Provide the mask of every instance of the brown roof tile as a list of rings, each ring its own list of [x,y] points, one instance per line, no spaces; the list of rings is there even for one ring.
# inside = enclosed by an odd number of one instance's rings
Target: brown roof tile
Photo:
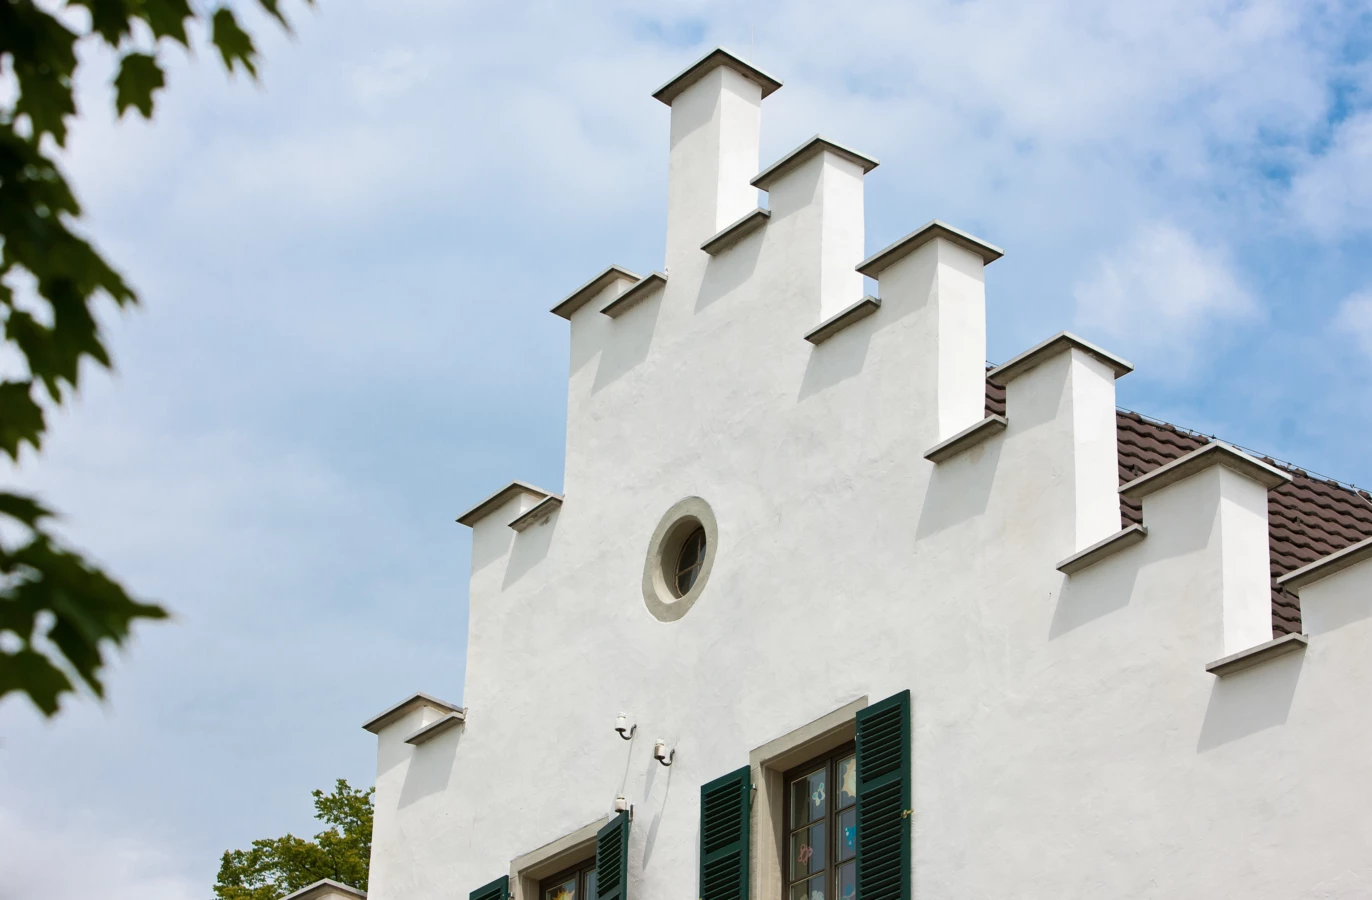
[[[1312,475],[1288,464],[1267,458],[1263,460],[1293,475],[1293,480],[1269,491],[1269,536],[1273,626],[1275,636],[1301,631],[1299,598],[1276,584],[1279,577],[1372,535],[1372,493]],[[1210,442],[1211,438],[1144,417],[1131,411],[1117,410],[1119,478],[1121,485]],[[987,382],[985,414],[1005,415],[1005,388]],[[1142,523],[1141,506],[1121,498],[1121,526]]]

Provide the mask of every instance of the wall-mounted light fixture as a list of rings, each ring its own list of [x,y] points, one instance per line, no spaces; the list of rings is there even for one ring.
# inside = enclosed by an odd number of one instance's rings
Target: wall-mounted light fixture
[[[661,739],[657,739],[654,744],[654,757],[662,766],[670,766],[674,763],[675,749],[667,752],[665,741]]]
[[[636,724],[630,724],[626,713],[621,712],[617,717],[615,730],[623,740],[631,740],[636,730]]]

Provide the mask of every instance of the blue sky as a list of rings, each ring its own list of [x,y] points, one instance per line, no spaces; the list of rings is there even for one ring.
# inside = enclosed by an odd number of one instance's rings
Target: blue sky
[[[370,784],[375,744],[359,723],[416,689],[461,701],[469,539],[454,515],[512,478],[560,487],[565,417],[566,325],[546,310],[605,264],[661,267],[668,113],[649,93],[716,43],[748,55],[787,84],[764,104],[763,166],[817,131],[882,160],[867,180],[867,247],[874,249],[937,216],[1008,250],[988,272],[988,357],[999,361],[1067,327],[1139,365],[1118,387],[1122,405],[1368,485],[1372,342],[1372,14],[1361,4],[1165,0],[1136,4],[974,2],[477,4],[424,0],[355,0],[297,13],[293,40],[262,30],[263,81],[227,80],[211,58],[175,63],[155,124],[111,120],[108,59],[90,58],[68,164],[98,242],[141,289],[143,309],[106,318],[119,372],[88,378],[78,405],[55,421],[49,449],[15,475],[65,512],[65,532],[140,591],[176,610],[176,623],[146,628],[114,665],[106,703],[78,699],[48,724],[12,697],[0,705],[0,896],[161,900],[208,896],[220,851],[288,830],[312,834],[308,792],[339,777]]]

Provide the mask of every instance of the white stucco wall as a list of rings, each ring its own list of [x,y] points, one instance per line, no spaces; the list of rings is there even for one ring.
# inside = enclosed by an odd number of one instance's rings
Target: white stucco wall
[[[668,285],[615,320],[598,312],[622,284],[572,314],[565,504],[547,523],[516,534],[506,524],[532,501],[520,498],[474,525],[465,725],[415,748],[402,740],[427,719],[416,712],[380,734],[371,900],[452,900],[508,871],[511,860],[604,816],[621,792],[636,806],[630,850],[631,896],[645,900],[696,898],[699,785],[747,763],[750,751],[865,694],[874,701],[909,687],[914,717],[914,883],[916,897],[1364,898],[1372,890],[1371,721],[1360,705],[1372,678],[1372,584],[1360,567],[1304,589],[1310,648],[1218,680],[1204,666],[1240,646],[1269,638],[1264,490],[1230,469],[1215,465],[1143,498],[1147,539],[1070,578],[1055,570],[1060,560],[1117,530],[1113,371],[1077,349],[1055,354],[1008,384],[1006,431],[937,466],[922,453],[979,418],[985,330],[980,257],[939,239],[922,246],[881,278],[881,310],[816,347],[802,337],[831,312],[833,240],[858,264],[863,244],[849,220],[825,223],[824,206],[851,216],[856,168],[820,159],[773,185],[769,225],[715,258],[697,247],[736,214],[720,200],[742,190],[687,191],[679,179],[756,173],[756,90],[728,68],[683,93],[673,108]],[[718,555],[701,600],[678,622],[661,623],[646,610],[640,583],[648,541],[665,509],[692,494],[708,501],[719,523]],[[612,732],[620,710],[640,726],[632,743]],[[670,770],[651,759],[657,737],[678,751]],[[679,208],[698,195],[711,210]]]

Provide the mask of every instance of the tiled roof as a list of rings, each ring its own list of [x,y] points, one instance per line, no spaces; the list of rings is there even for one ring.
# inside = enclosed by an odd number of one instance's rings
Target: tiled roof
[[[1301,631],[1299,597],[1277,585],[1277,578],[1309,563],[1372,536],[1372,494],[1334,481],[1320,478],[1285,463],[1267,458],[1263,460],[1293,475],[1293,480],[1269,491],[1268,512],[1273,629],[1275,636]],[[1143,417],[1137,413],[1117,409],[1118,462],[1121,485],[1210,442],[1212,438]],[[987,382],[986,414],[1005,415],[1005,388]],[[1121,498],[1121,526],[1142,523],[1141,506]]]

